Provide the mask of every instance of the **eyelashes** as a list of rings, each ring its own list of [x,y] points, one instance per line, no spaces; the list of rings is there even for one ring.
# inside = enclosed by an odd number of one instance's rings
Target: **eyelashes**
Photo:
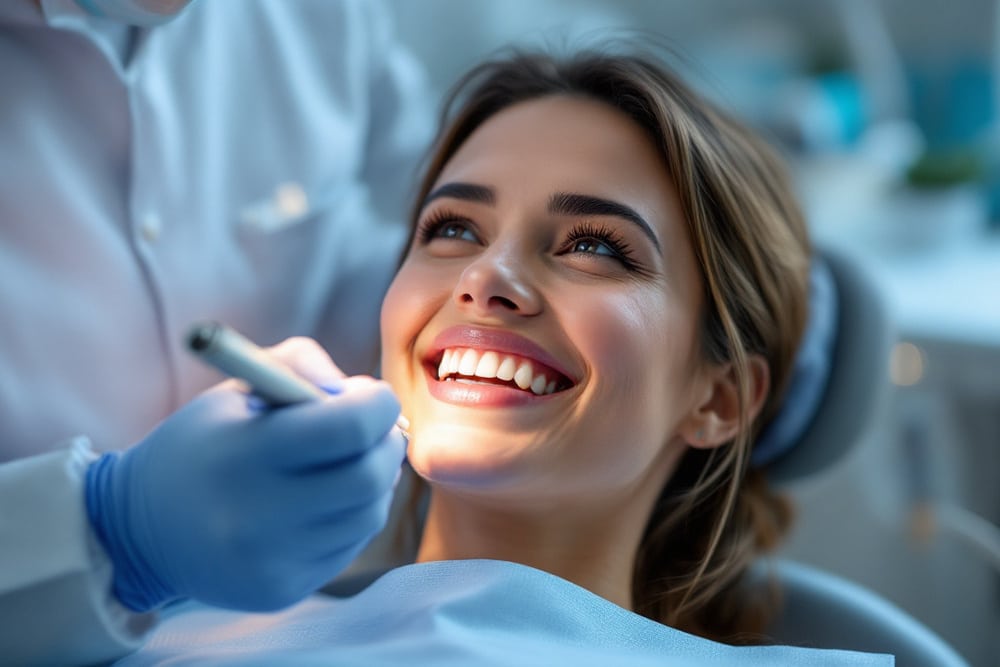
[[[475,234],[475,225],[469,220],[446,209],[437,209],[418,224],[415,236],[420,245],[426,245],[437,238],[459,238],[452,236],[441,236],[440,233],[448,224],[463,225]]]
[[[558,245],[557,255],[582,255],[598,261],[616,261],[629,271],[642,272],[641,268],[635,259],[633,250],[622,234],[613,226],[606,223],[591,221],[583,221],[573,225]],[[436,241],[458,241],[482,244],[482,240],[475,223],[470,219],[445,208],[437,208],[418,223],[414,238],[419,245],[424,246]]]
[[[569,232],[560,252],[565,253],[575,252],[584,242],[595,242],[602,245],[610,251],[610,255],[591,253],[596,255],[612,257],[618,260],[627,268],[632,269],[636,267],[633,257],[633,251],[621,234],[614,228],[606,224],[591,222],[583,222],[574,226]]]

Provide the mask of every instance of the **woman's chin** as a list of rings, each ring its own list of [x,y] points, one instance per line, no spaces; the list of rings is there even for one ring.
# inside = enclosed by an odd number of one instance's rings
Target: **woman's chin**
[[[523,466],[523,454],[526,449],[502,434],[484,433],[483,429],[449,423],[436,423],[421,426],[412,433],[407,455],[410,464],[416,473],[435,486],[468,488],[490,486],[509,476],[518,468]]]

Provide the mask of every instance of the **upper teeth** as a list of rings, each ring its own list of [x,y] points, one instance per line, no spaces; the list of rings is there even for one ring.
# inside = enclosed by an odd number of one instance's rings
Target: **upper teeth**
[[[465,348],[445,349],[438,368],[438,379],[442,380],[451,375],[486,378],[495,378],[505,381],[513,381],[521,390],[529,390],[538,395],[554,393],[558,380],[548,378],[542,371],[535,373],[531,361],[493,351],[481,351]]]

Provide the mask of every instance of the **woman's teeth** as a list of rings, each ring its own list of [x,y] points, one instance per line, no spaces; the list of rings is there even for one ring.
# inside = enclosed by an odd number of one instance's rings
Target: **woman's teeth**
[[[513,382],[519,389],[532,392],[537,395],[552,394],[557,388],[557,379],[550,379],[542,372],[535,373],[531,361],[510,355],[502,355],[494,351],[479,351],[472,349],[457,348],[445,350],[438,368],[438,379],[442,381],[448,379],[458,381],[464,378],[496,379],[506,382]]]

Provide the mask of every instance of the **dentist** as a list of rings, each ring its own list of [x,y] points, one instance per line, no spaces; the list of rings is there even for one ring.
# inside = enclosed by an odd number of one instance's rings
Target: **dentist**
[[[431,131],[421,76],[413,60],[394,42],[384,8],[370,1],[9,0],[0,11],[0,283],[0,656],[14,664],[88,664],[110,661],[140,647],[161,606],[183,597],[244,611],[278,609],[306,596],[341,571],[383,526],[406,443],[392,428],[400,409],[385,383],[355,375],[375,368],[379,306],[406,237],[401,204],[409,197],[411,170]],[[224,321],[271,348],[273,356],[330,393],[320,401],[267,411],[233,381],[224,382],[182,350],[187,326],[205,318]]]

